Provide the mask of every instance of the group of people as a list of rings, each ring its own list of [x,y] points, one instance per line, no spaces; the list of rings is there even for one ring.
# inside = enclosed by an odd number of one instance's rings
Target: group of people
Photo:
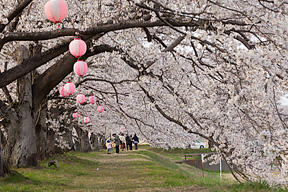
[[[127,133],[126,138],[122,132],[120,135],[118,135],[115,133],[112,134],[112,135],[114,138],[115,147],[116,151],[116,154],[119,154],[120,148],[123,152],[125,149],[125,145],[127,149],[128,150],[132,150],[132,144],[134,144],[135,148],[136,151],[138,148],[139,139],[136,134],[134,134],[133,138],[131,134],[130,137]],[[108,139],[106,143],[107,149],[107,154],[111,154],[112,146],[113,141]]]

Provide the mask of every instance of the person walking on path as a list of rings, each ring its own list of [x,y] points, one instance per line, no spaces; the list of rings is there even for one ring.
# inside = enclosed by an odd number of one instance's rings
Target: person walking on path
[[[108,139],[106,142],[107,150],[107,154],[111,154],[112,144],[112,142]]]
[[[119,136],[119,137],[121,141],[121,145],[120,150],[121,148],[123,152],[125,148],[125,137],[123,133],[122,132]]]
[[[116,153],[114,154],[119,154],[119,151],[120,139],[118,135],[115,134],[117,133],[113,133],[112,135],[114,138],[116,146],[115,149],[116,147]]]
[[[132,137],[135,148],[136,151],[138,148],[139,139],[136,134],[136,132],[133,138]]]
[[[127,133],[125,140],[126,138],[127,151],[130,149],[131,151],[132,149],[132,141],[129,135]]]

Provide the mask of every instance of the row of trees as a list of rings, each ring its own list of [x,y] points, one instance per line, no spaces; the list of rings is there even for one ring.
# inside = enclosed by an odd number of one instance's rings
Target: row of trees
[[[69,110],[77,109],[81,112],[95,115],[95,109],[90,105],[78,106],[74,97],[60,98],[57,93],[58,89],[64,82],[71,80],[78,83],[77,91],[88,95],[92,92],[98,97],[98,101],[106,106],[104,114],[93,116],[92,125],[81,129],[95,133],[116,131],[124,124],[127,131],[140,133],[152,143],[165,142],[171,147],[187,146],[195,134],[213,143],[220,156],[226,161],[236,179],[242,178],[249,180],[260,178],[272,184],[286,184],[287,172],[287,121],[285,109],[279,104],[279,100],[287,91],[287,2],[280,0],[275,1],[261,0],[237,1],[215,0],[192,1],[140,0],[128,1],[102,0],[66,0],[69,9],[67,18],[61,23],[60,28],[46,20],[42,9],[46,2],[29,0],[13,1],[1,0],[3,11],[0,16],[0,53],[1,71],[0,75],[1,99],[0,104],[2,144],[5,148],[5,154],[9,164],[17,166],[35,166],[45,144],[49,126],[59,131],[62,123],[53,121],[51,109],[61,106],[67,110],[62,119],[66,127],[78,125],[70,120]],[[78,35],[88,44],[88,52],[82,57],[89,65],[89,73],[79,80],[71,71],[76,60],[68,51],[69,41]]]

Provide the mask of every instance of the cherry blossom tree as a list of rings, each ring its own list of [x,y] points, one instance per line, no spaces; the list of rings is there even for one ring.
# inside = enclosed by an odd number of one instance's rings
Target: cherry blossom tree
[[[207,139],[219,153],[214,159],[221,157],[226,161],[236,179],[254,180],[260,178],[272,184],[287,184],[287,114],[284,107],[279,104],[280,97],[287,93],[287,67],[286,63],[287,25],[287,2],[283,0],[252,0],[248,1],[206,0],[199,1],[133,0],[67,0],[68,14],[59,26],[47,20],[42,9],[46,1],[23,0],[19,1],[1,0],[2,11],[0,17],[0,55],[1,69],[0,78],[1,96],[0,105],[2,141],[9,164],[16,166],[26,166],[37,165],[37,159],[46,147],[48,125],[61,126],[47,117],[47,111],[59,104],[68,110],[63,114],[63,122],[77,126],[81,124],[82,130],[98,133],[120,132],[119,128],[123,126],[128,134],[137,133],[153,144],[166,142],[167,147],[187,147],[195,136]],[[76,60],[68,51],[69,42],[77,36],[86,41],[89,50],[80,58],[88,63],[88,72],[81,79],[71,71]],[[60,99],[57,89],[69,80],[77,84],[76,92],[71,96]],[[80,92],[88,96],[93,93],[98,99],[96,105],[87,104],[83,105],[76,104],[75,97]],[[80,113],[91,116],[92,122],[88,125],[83,125],[80,118],[70,122],[71,115],[76,108]],[[100,114],[95,110],[99,104],[104,105],[104,112]]]

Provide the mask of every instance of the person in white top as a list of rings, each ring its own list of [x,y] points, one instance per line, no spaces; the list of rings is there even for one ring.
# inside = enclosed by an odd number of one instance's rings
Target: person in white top
[[[107,154],[111,154],[112,144],[112,142],[108,139],[106,142],[107,150]]]
[[[125,148],[125,137],[123,133],[122,132],[119,136],[119,137],[121,141],[121,147],[120,147],[122,150],[123,152]]]

